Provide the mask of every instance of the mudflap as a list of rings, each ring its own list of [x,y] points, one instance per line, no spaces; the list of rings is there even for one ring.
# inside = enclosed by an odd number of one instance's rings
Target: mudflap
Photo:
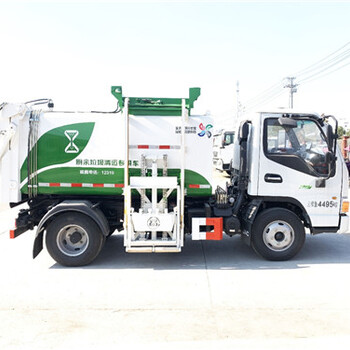
[[[37,232],[34,242],[33,249],[33,259],[35,259],[39,254],[42,251],[43,247],[43,239],[44,229],[43,229],[39,232]]]
[[[244,209],[243,211],[241,232],[241,237],[243,241],[246,245],[251,246],[251,237],[252,227],[256,216],[262,203],[262,201],[257,199],[253,199]]]

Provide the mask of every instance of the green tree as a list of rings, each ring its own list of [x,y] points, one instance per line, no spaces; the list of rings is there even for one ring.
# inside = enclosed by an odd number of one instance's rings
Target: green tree
[[[345,135],[346,131],[345,130],[342,126],[338,126],[338,131],[337,129],[338,135],[339,139],[340,138]]]

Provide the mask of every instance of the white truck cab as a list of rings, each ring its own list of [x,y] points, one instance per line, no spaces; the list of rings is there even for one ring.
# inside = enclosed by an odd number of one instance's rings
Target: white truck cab
[[[347,232],[349,223],[348,208],[348,173],[344,161],[336,144],[336,127],[334,131],[328,122],[334,117],[321,117],[314,113],[300,113],[285,110],[276,112],[261,112],[251,116],[239,125],[232,166],[238,177],[242,175],[242,133],[246,132],[247,141],[246,174],[246,193],[251,209],[246,211],[247,223],[251,222],[251,227],[247,227],[244,233],[249,237],[253,247],[263,256],[272,259],[276,256],[292,250],[292,246],[301,246],[304,240],[304,234],[298,234],[299,229],[303,232],[305,227],[313,234],[325,232],[334,232],[343,233]]]

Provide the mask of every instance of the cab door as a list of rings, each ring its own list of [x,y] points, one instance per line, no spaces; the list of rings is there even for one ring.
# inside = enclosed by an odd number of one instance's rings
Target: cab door
[[[282,115],[272,114],[262,118],[260,157],[258,187],[258,194],[270,200],[283,201],[302,205],[309,216],[313,227],[337,227],[339,223],[339,212],[341,189],[341,171],[336,171],[328,180],[328,165],[326,161],[326,154],[329,150],[324,133],[315,118],[307,117],[300,117],[294,118],[295,122],[288,125],[281,125],[279,119]]]

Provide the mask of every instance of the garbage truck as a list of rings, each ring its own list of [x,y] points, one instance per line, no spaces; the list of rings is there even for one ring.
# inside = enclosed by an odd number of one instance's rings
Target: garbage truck
[[[235,132],[223,129],[214,134],[213,139],[213,164],[216,169],[222,172],[224,171],[230,175],[231,173],[231,163],[233,155],[233,150],[234,138]]]
[[[224,187],[212,188],[213,120],[209,115],[195,115],[191,111],[200,94],[200,88],[190,88],[188,98],[162,98],[124,97],[121,86],[112,86],[111,91],[119,106],[114,112],[80,112],[56,111],[52,100],[42,99],[19,104],[5,103],[1,104],[0,133],[0,201],[14,207],[23,204],[10,231],[10,238],[15,238],[29,230],[35,230],[33,249],[34,258],[43,250],[44,242],[49,253],[56,262],[65,266],[80,266],[90,264],[98,255],[111,234],[116,230],[122,231],[126,253],[161,253],[180,252],[187,240],[223,240],[223,234],[230,236],[238,235],[262,257],[271,260],[286,260],[294,257],[303,246],[307,231],[313,235],[324,232],[343,233],[348,231],[348,176],[346,167],[337,145],[337,123],[335,117],[284,110],[256,113],[242,120],[237,126],[229,180]]]

